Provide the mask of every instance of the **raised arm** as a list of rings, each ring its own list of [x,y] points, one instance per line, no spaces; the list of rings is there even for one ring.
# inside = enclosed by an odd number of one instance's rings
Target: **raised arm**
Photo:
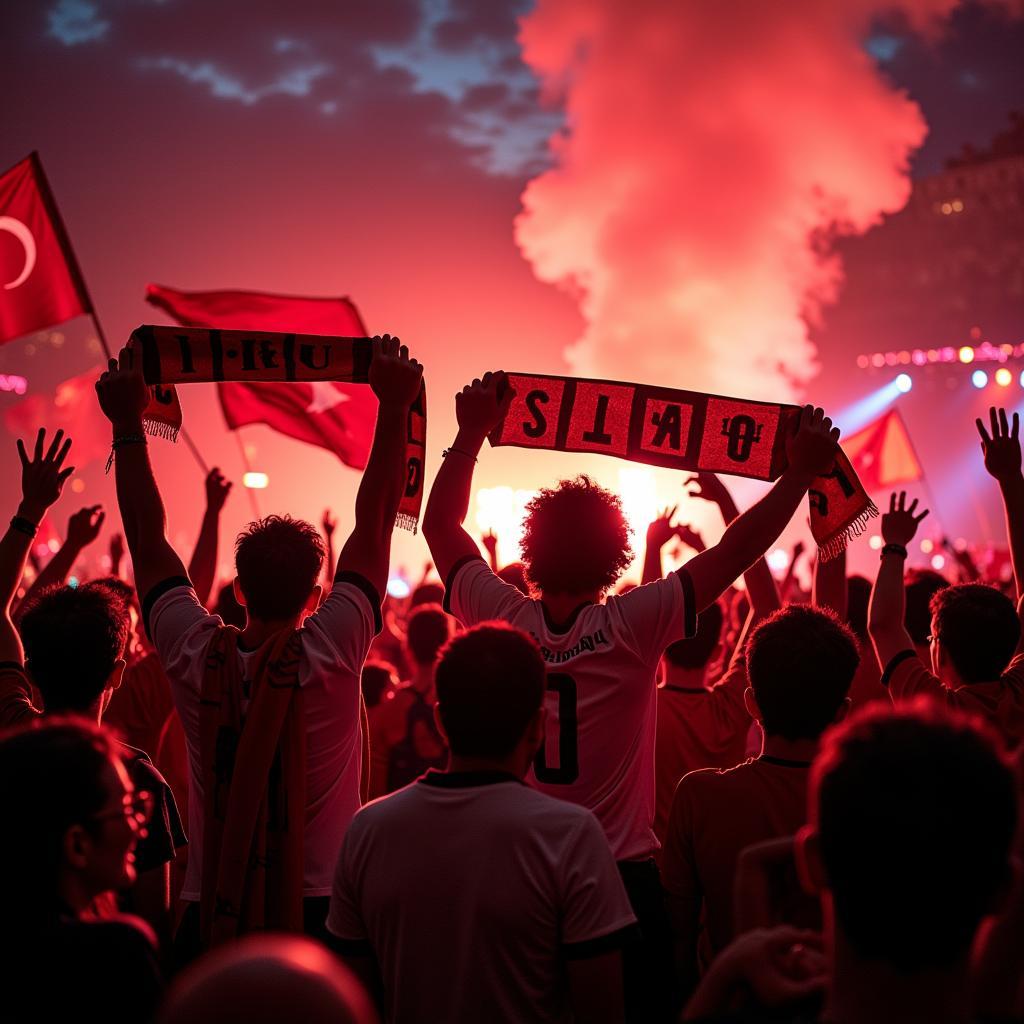
[[[149,395],[141,370],[141,359],[136,359],[134,349],[127,346],[121,349],[117,360],[111,359],[96,385],[100,406],[112,426],[116,490],[125,536],[132,561],[136,590],[143,604],[153,586],[169,578],[186,576],[185,566],[166,538],[166,519],[164,507],[151,465],[143,425],[143,415]]]
[[[45,430],[40,429],[37,436],[31,461],[20,438],[17,443],[22,470],[22,499],[8,529],[0,541],[0,661],[23,663],[23,651],[20,639],[10,615],[11,602],[23,575],[29,551],[39,523],[50,506],[59,498],[64,484],[74,467],[62,468],[72,442],[64,438],[63,431],[58,430],[44,456]]]
[[[1019,415],[1015,412],[1010,426],[1004,409],[990,408],[991,436],[986,430],[980,418],[975,421],[980,435],[985,468],[998,483],[1004,506],[1010,551],[1018,602],[1024,597],[1024,478],[1021,471],[1021,447],[1019,439]]]
[[[373,353],[368,380],[379,402],[375,431],[369,458],[356,496],[354,528],[339,555],[338,572],[355,572],[366,578],[383,598],[387,584],[392,534],[405,482],[405,455],[409,409],[419,394],[422,384],[422,366],[408,355],[408,349],[396,338],[386,335],[373,339]]]
[[[334,536],[337,526],[337,519],[331,513],[330,509],[325,509],[322,517],[321,524],[326,550],[325,582],[328,588],[333,584],[336,568],[336,560],[334,544]]]
[[[916,534],[918,525],[928,513],[927,509],[916,516],[917,499],[906,508],[906,491],[891,494],[889,512],[882,516],[881,530],[884,543],[879,570],[871,596],[869,608],[868,629],[879,665],[884,672],[893,657],[901,652],[914,649],[913,641],[905,626],[904,564],[907,554],[907,546]]]
[[[63,584],[84,548],[97,539],[106,515],[100,504],[82,508],[70,517],[65,540],[61,547],[39,573],[26,593],[23,605],[43,589],[56,584]]]
[[[218,553],[220,517],[233,483],[226,479],[218,467],[213,467],[205,479],[206,505],[198,538],[187,570],[198,599],[204,606],[209,599],[215,582]]]
[[[830,560],[824,561],[820,558],[816,559],[814,568],[812,586],[812,604],[818,608],[827,608],[834,612],[839,619],[846,622],[848,613],[847,579],[846,575],[847,564],[846,548]]]
[[[678,505],[670,509],[664,509],[648,526],[646,533],[645,553],[641,583],[645,584],[659,579],[663,576],[661,555],[663,547],[674,537],[678,535],[678,527],[671,522],[678,509]]]
[[[456,398],[457,436],[446,453],[431,490],[424,518],[424,532],[436,569],[442,580],[446,580],[452,567],[462,558],[481,554],[477,544],[462,525],[468,513],[473,474],[478,455],[488,434],[503,418],[514,395],[502,371],[486,374],[465,387]]]
[[[753,618],[758,622],[780,608],[779,594],[763,552],[743,574]],[[707,472],[700,472],[684,483],[691,488],[688,492],[690,497],[698,497],[717,505],[727,528],[739,517],[740,513],[729,490],[717,475]]]

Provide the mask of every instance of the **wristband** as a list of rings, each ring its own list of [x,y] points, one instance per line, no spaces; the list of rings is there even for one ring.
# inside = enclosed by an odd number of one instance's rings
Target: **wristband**
[[[108,474],[113,463],[115,451],[124,446],[131,444],[146,444],[147,440],[144,433],[132,434],[115,437],[112,442],[111,451],[106,464],[105,471]]]
[[[880,558],[889,553],[894,553],[899,555],[903,558],[906,558],[908,554],[906,546],[896,543],[889,543],[882,548]]]
[[[453,447],[451,447],[442,451],[442,457],[445,458],[451,453],[459,454],[471,459],[476,463],[478,462],[478,458],[463,450]]]
[[[33,538],[37,535],[38,525],[33,523],[29,519],[16,515],[10,520],[10,527]]]

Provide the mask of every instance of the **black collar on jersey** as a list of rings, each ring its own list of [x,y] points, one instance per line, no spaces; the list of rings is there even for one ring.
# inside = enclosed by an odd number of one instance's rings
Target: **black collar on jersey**
[[[710,692],[707,687],[688,687],[678,686],[666,683],[662,688],[666,690],[683,693],[694,694],[706,694]]]
[[[784,759],[767,755],[762,755],[756,760],[782,767],[793,768],[809,768],[813,762],[809,761]]]
[[[431,769],[417,780],[419,783],[440,788],[449,788],[454,789],[476,787],[511,782],[523,784],[522,780],[514,774],[498,770],[481,770],[462,772],[443,772],[435,769]]]
[[[555,634],[566,634],[570,632],[574,625],[576,620],[583,610],[591,606],[592,602],[583,602],[575,608],[563,622],[557,622],[552,618],[546,605],[541,601],[541,606],[545,622],[549,631]]]

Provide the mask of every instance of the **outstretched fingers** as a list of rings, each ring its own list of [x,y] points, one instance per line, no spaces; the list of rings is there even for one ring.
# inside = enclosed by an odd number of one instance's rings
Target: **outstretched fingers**
[[[991,443],[991,438],[989,434],[986,430],[981,418],[976,418],[976,427],[979,433],[983,446],[986,446]]]

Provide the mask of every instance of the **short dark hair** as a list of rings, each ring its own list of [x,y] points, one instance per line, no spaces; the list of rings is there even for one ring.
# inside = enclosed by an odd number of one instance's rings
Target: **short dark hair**
[[[993,911],[998,892],[1010,877],[1010,856],[1017,815],[1015,778],[994,737],[978,721],[950,711],[935,703],[922,699],[894,707],[870,705],[828,732],[812,771],[810,816],[819,829],[821,856],[838,923],[859,956],[887,963],[903,973],[948,967],[968,954],[981,918]]]
[[[949,581],[936,571],[928,569],[908,569],[904,576],[905,594],[905,626],[914,644],[919,646],[926,644],[931,633],[931,602],[934,595],[950,586]]]
[[[416,585],[409,598],[409,608],[411,609],[428,604],[442,604],[444,597],[444,585],[438,582],[424,582]]]
[[[749,679],[760,711],[765,732],[791,740],[816,739],[835,719],[846,698],[860,660],[856,641],[851,631],[831,611],[803,605],[790,605],[777,611],[760,624],[749,639],[746,653]]]
[[[451,751],[457,755],[500,758],[508,755],[520,740],[531,718],[542,705],[545,683],[545,666],[537,645],[528,634],[504,623],[491,622],[478,625],[453,637],[441,651],[435,670],[435,682],[440,715]]]
[[[417,664],[421,666],[429,666],[433,664],[441,647],[450,639],[451,631],[450,619],[439,604],[425,604],[417,607],[413,610],[406,623],[407,646]]]
[[[95,577],[82,585],[83,589],[88,589],[100,587],[104,588],[118,596],[129,608],[134,607],[138,610],[138,601],[135,589],[131,584],[117,576],[107,575],[108,576]]]
[[[55,585],[45,590],[33,601],[21,619],[20,630],[26,654],[26,669],[41,694],[47,711],[83,712],[90,711],[105,688],[117,661],[123,657],[130,633],[130,615],[122,599],[107,587],[74,587]]]
[[[541,590],[553,593],[583,593],[596,590],[602,593],[612,586],[632,560],[629,532],[620,499],[584,474],[561,482],[554,489],[543,489],[527,504],[521,546],[526,575],[530,583]]]
[[[522,562],[517,561],[507,564],[499,569],[496,575],[504,582],[513,586],[526,596],[530,596],[529,584],[527,580],[525,570]]]
[[[235,549],[236,571],[249,614],[257,619],[266,620],[288,619],[298,615],[309,598],[320,574],[325,552],[320,534],[310,523],[290,517],[273,515],[250,523],[237,539]]]
[[[388,688],[394,686],[397,677],[394,668],[390,663],[380,660],[367,660],[363,665],[361,672],[361,689],[367,708],[372,708],[381,703]]]
[[[721,639],[724,617],[721,605],[716,600],[697,615],[697,629],[693,637],[675,641],[665,649],[664,656],[667,661],[678,668],[689,669],[703,668],[707,665]]]
[[[0,843],[0,883],[6,913],[15,921],[44,919],[59,910],[58,875],[63,859],[63,838],[70,826],[87,823],[101,810],[109,797],[103,782],[103,769],[117,757],[112,739],[105,730],[83,718],[46,718],[27,728],[0,735],[0,819],[17,840]]]
[[[968,583],[950,586],[935,593],[931,600],[931,610],[934,617],[934,632],[965,684],[997,680],[1005,670],[1016,651],[1021,632],[1020,622],[1013,602],[996,588],[983,584]]]

